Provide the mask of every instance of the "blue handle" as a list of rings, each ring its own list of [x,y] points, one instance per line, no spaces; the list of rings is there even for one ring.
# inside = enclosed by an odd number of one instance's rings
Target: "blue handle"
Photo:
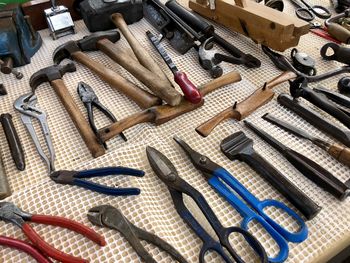
[[[118,166],[116,167],[109,167],[99,168],[81,171],[77,173],[74,177],[77,178],[84,178],[101,177],[111,175],[127,175],[141,177],[145,175],[144,171],[136,169],[125,167]]]
[[[287,241],[297,243],[304,241],[308,235],[308,230],[306,225],[303,219],[294,211],[284,204],[276,200],[268,200],[260,201],[252,194],[234,177],[226,170],[224,168],[220,168],[215,170],[213,174],[216,177],[221,179],[229,186],[235,191],[267,221],[270,225],[282,235]],[[273,206],[283,210],[287,213],[297,221],[300,227],[300,231],[295,233],[289,231],[277,223],[272,219],[264,212],[264,208],[269,206]],[[249,218],[249,214],[247,213],[247,214]],[[242,214],[243,218],[245,216]]]
[[[258,222],[271,236],[275,240],[279,247],[279,253],[273,258],[269,257],[269,262],[281,262],[285,261],[288,257],[289,252],[289,248],[287,243],[285,239],[262,217],[258,214],[253,211],[241,200],[231,191],[215,176],[209,179],[209,184],[230,203],[238,212],[242,215],[243,219],[241,226],[243,229],[248,230],[248,226],[249,222],[254,220]],[[226,173],[221,172],[220,178],[226,182],[225,178],[229,175],[231,177],[225,169]]]
[[[82,187],[96,192],[101,193],[108,195],[115,196],[135,195],[140,195],[140,189],[136,188],[115,188],[101,185],[96,183],[83,180],[75,178],[73,182],[74,185]]]

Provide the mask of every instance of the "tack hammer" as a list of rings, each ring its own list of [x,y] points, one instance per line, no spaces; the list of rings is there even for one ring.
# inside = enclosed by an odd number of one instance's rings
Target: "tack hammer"
[[[98,157],[104,154],[105,152],[103,145],[99,144],[97,138],[90,127],[86,120],[71,96],[62,79],[63,75],[68,72],[73,72],[77,69],[73,63],[70,63],[65,65],[56,65],[45,68],[40,70],[32,75],[30,79],[30,85],[34,93],[38,86],[45,82],[49,82],[52,87],[71,118],[83,139],[90,151],[93,157]]]

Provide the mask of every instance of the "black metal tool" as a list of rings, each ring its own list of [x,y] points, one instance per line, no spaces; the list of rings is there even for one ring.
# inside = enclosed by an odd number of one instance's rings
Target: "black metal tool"
[[[317,71],[315,65],[315,60],[307,54],[303,52],[298,51],[296,48],[293,48],[291,52],[291,56],[293,63],[294,67],[301,72],[302,72],[308,75],[312,76],[316,75]]]
[[[294,99],[301,97],[305,99],[334,117],[344,124],[346,127],[350,128],[350,116],[342,110],[334,103],[328,99],[325,95],[316,92],[312,89],[308,87],[307,81],[304,77],[299,77],[290,82],[290,93]]]
[[[113,113],[109,111],[106,107],[101,104],[97,96],[93,90],[92,87],[87,84],[83,82],[79,82],[78,84],[77,91],[81,100],[84,104],[87,110],[89,123],[94,133],[98,136],[98,129],[95,124],[94,120],[93,107],[94,106],[102,112],[108,118],[113,122],[117,122],[117,120]],[[127,141],[127,140],[126,136],[122,133],[120,133],[121,138],[125,141]],[[106,144],[103,145],[107,148]]]
[[[209,205],[202,194],[190,185],[179,176],[174,166],[168,158],[156,149],[148,146],[146,149],[148,160],[153,170],[156,174],[167,186],[173,200],[174,206],[178,213],[203,242],[203,245],[199,257],[199,262],[204,262],[205,253],[209,251],[214,251],[221,256],[226,263],[233,262],[224,249],[225,248],[236,262],[242,263],[244,262],[231,245],[228,238],[229,238],[230,234],[235,233],[242,235],[256,252],[259,256],[261,262],[268,262],[266,252],[257,239],[247,231],[239,227],[231,227],[227,228],[222,225]],[[196,203],[214,230],[219,239],[219,241],[214,240],[199,223],[185,205],[183,198],[185,194],[190,196]]]
[[[338,82],[337,86],[340,93],[346,95],[348,97],[350,97],[350,77],[346,76],[344,77],[342,77]]]
[[[265,159],[254,150],[253,145],[253,141],[244,134],[244,132],[240,131],[225,138],[220,145],[221,151],[231,160],[239,160],[246,163],[266,180],[291,202],[309,221],[316,216],[322,208],[319,206],[299,189],[275,168]]]
[[[130,244],[135,250],[140,257],[147,263],[156,263],[157,261],[150,255],[142,244],[140,240],[144,240],[153,244],[164,250],[176,260],[181,263],[187,263],[187,261],[175,248],[165,241],[157,236],[138,227],[133,224],[122,214],[120,210],[110,205],[101,205],[92,208],[89,210],[87,216],[90,222],[94,224],[103,227],[107,227],[116,230],[122,234],[126,238]]]
[[[323,59],[328,60],[334,60],[347,65],[350,65],[350,48],[345,47],[337,44],[335,43],[327,43],[321,48],[320,53]]]
[[[192,103],[196,104],[201,102],[202,100],[202,96],[201,94],[195,85],[190,81],[185,73],[179,70],[168,54],[165,49],[160,43],[159,39],[153,35],[150,31],[147,31],[146,33],[148,37],[151,42],[163,59],[169,68],[172,72],[174,76],[174,80],[179,86],[183,92],[186,99]]]
[[[215,29],[213,25],[210,24],[200,17],[189,11],[181,5],[175,0],[170,0],[166,2],[165,6],[173,12],[190,27],[197,33],[202,36],[202,39],[197,39],[202,43],[207,39],[213,37],[213,41],[227,51],[232,57],[227,57],[226,60],[229,59],[229,63],[238,64],[244,65],[249,68],[259,68],[261,65],[261,61],[255,57],[250,54],[246,54],[230,43],[225,39],[215,33]]]
[[[342,130],[342,129],[334,125],[333,123],[326,119],[318,113],[314,111],[299,101],[294,99],[288,94],[283,93],[278,96],[277,101],[282,105],[286,107],[310,123],[314,126],[332,136],[350,148],[350,131],[346,130]]]
[[[7,113],[3,114],[1,114],[0,119],[0,121],[2,125],[10,150],[12,158],[18,170],[23,171],[25,170],[25,158],[23,148],[17,132],[15,128],[13,123],[11,114]]]
[[[253,131],[260,137],[267,142],[276,149],[297,169],[305,176],[316,184],[324,189],[340,200],[344,200],[350,192],[350,190],[345,184],[335,177],[328,171],[307,157],[299,153],[284,145],[266,132],[260,129],[248,121],[244,121],[245,125]]]
[[[316,92],[324,94],[327,98],[337,103],[338,104],[350,109],[350,98],[346,96],[341,94],[334,91],[332,91],[321,86],[318,87],[313,89]],[[341,110],[343,110],[342,108]]]
[[[262,117],[262,118],[291,133],[299,137],[306,139],[310,141],[319,147],[324,150],[340,162],[350,167],[350,148],[344,147],[340,145],[329,142],[317,137],[313,136],[309,134],[305,131],[275,117],[268,113]]]

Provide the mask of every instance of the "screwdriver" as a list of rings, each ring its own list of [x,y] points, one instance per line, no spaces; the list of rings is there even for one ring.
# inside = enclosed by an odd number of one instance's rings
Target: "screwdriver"
[[[149,31],[146,32],[146,33],[149,39],[153,45],[157,50],[172,72],[174,76],[174,80],[179,86],[183,92],[186,99],[192,103],[196,104],[201,102],[202,98],[201,94],[194,84],[188,79],[186,74],[183,72],[178,70],[178,69],[168,54],[165,49],[160,43],[159,38],[158,38]]]
[[[350,149],[337,144],[333,144],[317,137],[312,136],[304,131],[294,126],[275,117],[268,113],[262,117],[262,118],[277,126],[282,128],[287,131],[297,136],[308,140],[327,152],[330,155],[340,162],[350,167]]]

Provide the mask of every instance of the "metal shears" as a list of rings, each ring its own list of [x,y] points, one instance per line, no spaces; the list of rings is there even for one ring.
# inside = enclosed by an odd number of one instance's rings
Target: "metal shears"
[[[298,18],[302,19],[309,22],[315,19],[315,17],[318,17],[322,19],[326,19],[331,17],[331,12],[326,8],[324,6],[316,5],[311,6],[309,3],[304,0],[291,0],[292,3],[297,7],[295,11],[296,14]]]
[[[157,150],[148,146],[146,149],[148,159],[152,168],[156,174],[167,186],[172,198],[176,210],[189,227],[193,230],[203,243],[199,256],[199,263],[205,263],[205,254],[210,251],[214,251],[221,256],[226,263],[231,263],[232,261],[231,257],[227,255],[225,250],[225,248],[235,261],[241,263],[245,263],[233,248],[229,241],[229,236],[234,233],[242,235],[244,237],[260,258],[260,262],[268,263],[266,252],[260,243],[252,234],[240,227],[229,227],[227,228],[222,225],[202,194],[190,185],[178,175],[175,167],[167,157]],[[219,240],[217,241],[213,239],[210,235],[196,219],[186,206],[184,202],[184,194],[190,196],[198,206],[215,232]]]
[[[275,240],[278,245],[280,250],[278,255],[273,258],[269,258],[269,262],[282,262],[287,259],[289,250],[288,245],[286,241],[298,243],[303,241],[307,238],[308,232],[307,226],[301,217],[294,211],[282,203],[276,200],[266,200],[260,201],[251,193],[234,177],[225,169],[212,161],[207,157],[193,150],[189,145],[175,135],[174,139],[182,148],[190,159],[194,166],[203,173],[209,184],[221,195],[240,213],[243,218],[241,225],[243,229],[248,230],[249,223],[254,220],[260,224],[271,236]],[[298,223],[300,227],[300,231],[296,233],[291,232],[284,228],[276,222],[264,212],[265,208],[271,206],[278,208],[285,211],[290,216],[294,218]],[[245,204],[238,196],[239,195],[247,204]]]

